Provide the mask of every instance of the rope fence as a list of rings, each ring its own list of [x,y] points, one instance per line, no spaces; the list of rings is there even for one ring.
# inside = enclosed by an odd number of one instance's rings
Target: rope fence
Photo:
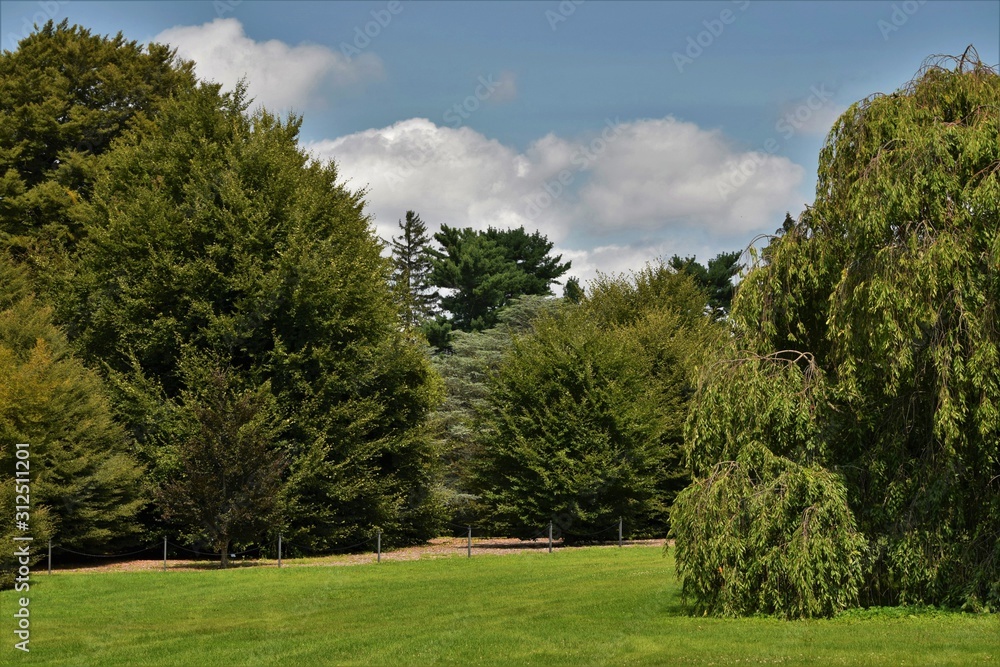
[[[382,561],[382,530],[377,528],[374,535],[354,544],[324,549],[315,549],[302,544],[284,541],[279,533],[276,543],[259,545],[239,552],[229,552],[230,558],[255,554],[263,558],[264,550],[276,545],[277,567],[282,567],[283,553],[288,547],[310,556],[321,557],[356,550],[366,545],[374,544],[377,564]],[[128,552],[109,554],[98,554],[79,551],[48,542],[48,574],[52,573],[53,550],[57,550],[80,557],[106,559],[126,558],[162,549],[163,571],[168,570],[168,548],[202,557],[222,558],[223,554],[219,552],[203,551],[172,542],[164,535],[162,544],[152,545]],[[588,538],[606,534],[617,529],[617,539],[619,548],[623,546],[623,519],[615,524],[591,533],[571,533],[561,528],[558,529],[560,537],[565,544],[565,537]],[[554,522],[549,520],[548,525],[524,540],[535,540],[547,536],[547,551],[552,553],[555,540],[554,533],[556,529]],[[446,522],[451,528],[465,531],[467,539],[467,557],[472,558],[473,538],[473,531],[484,531],[484,527]]]

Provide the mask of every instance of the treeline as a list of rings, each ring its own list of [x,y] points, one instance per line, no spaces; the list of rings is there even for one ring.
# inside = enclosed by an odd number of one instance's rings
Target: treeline
[[[574,278],[566,281],[565,300],[552,296],[552,288],[570,268],[538,231],[441,227],[431,238],[419,216],[409,211],[387,258],[365,212],[363,196],[340,185],[335,165],[313,162],[298,145],[299,118],[249,110],[243,87],[231,93],[196,79],[191,66],[165,47],[94,35],[82,27],[49,23],[0,57],[0,364],[0,459],[5,470],[14,470],[14,443],[31,443],[31,537],[83,552],[110,553],[152,543],[168,532],[222,554],[270,541],[280,532],[288,542],[316,552],[358,543],[379,527],[388,545],[425,541],[459,518],[515,535],[558,516],[563,530],[625,516],[635,531],[663,532],[670,498],[681,487],[680,426],[698,343],[719,318],[709,303],[709,270],[689,258],[630,277],[606,278],[587,296]],[[522,392],[523,409],[535,410],[547,396],[565,395],[574,420],[552,406],[545,415],[510,413],[502,392]],[[2,482],[6,539],[22,531],[12,520],[17,496],[10,475]],[[464,357],[479,371],[471,398],[455,368]],[[559,463],[544,474],[549,484],[534,484],[542,459]],[[517,366],[550,373],[524,384]],[[552,356],[542,341],[571,347],[573,354]],[[533,450],[533,438],[554,428],[561,433]],[[725,284],[737,269],[735,253],[725,260]],[[566,373],[579,375],[571,392],[562,386]],[[493,411],[479,411],[478,398],[489,395]],[[515,341],[513,331],[536,336]]]

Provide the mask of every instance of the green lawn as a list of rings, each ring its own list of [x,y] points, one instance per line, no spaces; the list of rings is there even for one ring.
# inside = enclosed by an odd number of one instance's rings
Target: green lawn
[[[729,620],[685,616],[671,564],[656,547],[564,549],[556,552],[399,562],[343,567],[244,568],[225,571],[39,575],[31,592],[31,653],[13,650],[13,592],[2,593],[2,664],[239,666],[246,665],[524,665],[643,665],[814,664],[957,665],[1000,664],[1000,617],[937,613],[857,614],[826,621],[788,622],[764,618]]]

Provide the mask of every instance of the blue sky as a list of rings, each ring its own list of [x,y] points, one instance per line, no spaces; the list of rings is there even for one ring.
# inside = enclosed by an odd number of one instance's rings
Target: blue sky
[[[303,114],[302,144],[319,158],[335,160],[349,185],[368,188],[368,208],[378,233],[387,238],[407,209],[417,210],[433,229],[442,224],[478,227],[523,225],[547,233],[581,278],[637,268],[661,255],[696,254],[703,260],[720,251],[745,247],[756,234],[775,230],[787,209],[796,215],[812,200],[818,152],[833,121],[849,104],[875,92],[890,92],[906,83],[930,54],[959,54],[972,43],[986,63],[1000,63],[1000,1],[776,2],[745,0],[714,2],[355,2],[90,2],[0,2],[0,39],[8,50],[35,20],[67,18],[100,33],[122,32],[130,39],[166,41],[197,63],[198,74],[229,85],[245,75],[256,100],[269,108]]]

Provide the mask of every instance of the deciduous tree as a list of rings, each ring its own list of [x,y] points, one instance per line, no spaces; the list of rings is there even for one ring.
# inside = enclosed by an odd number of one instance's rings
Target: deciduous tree
[[[176,60],[175,52],[165,45],[130,42],[120,33],[113,37],[95,35],[83,27],[50,21],[18,44],[17,50],[0,53],[0,247],[6,248],[39,279],[36,288],[45,289],[44,300],[67,269],[68,258],[82,237],[88,202],[99,166],[97,159],[137,116],[154,117],[162,101],[194,86],[193,63]]]
[[[1000,604],[1000,404],[998,310],[1000,250],[1000,75],[971,52],[949,62],[930,61],[907,87],[890,95],[876,95],[853,105],[836,121],[820,156],[816,203],[775,240],[740,286],[731,317],[735,332],[730,364],[705,376],[689,423],[688,444],[693,461],[739,460],[741,448],[755,442],[798,466],[820,465],[842,480],[851,517],[867,543],[858,598],[864,604],[925,603],[996,609]],[[812,579],[810,595],[826,599],[820,612],[781,606],[779,613],[826,613],[851,602],[836,574],[847,570],[853,549],[844,549],[824,565],[826,574]],[[708,559],[680,563],[685,574],[706,581],[710,570],[727,564]],[[694,530],[677,536],[679,561],[707,536],[693,523]],[[826,538],[844,544],[846,518],[828,525]],[[691,490],[683,513],[713,500],[704,492]],[[760,570],[752,588],[772,586],[771,572]],[[797,510],[807,514],[816,502],[802,498]],[[699,605],[718,592],[695,592]],[[766,538],[776,545],[789,534],[780,532]],[[701,484],[708,470],[703,463],[695,468]],[[717,540],[742,540],[735,529]],[[750,604],[743,612],[769,610]]]
[[[242,90],[222,95],[217,85],[206,84],[163,105],[158,117],[135,122],[105,158],[106,166],[96,184],[73,292],[61,307],[79,349],[115,382],[115,406],[160,482],[170,463],[163,458],[178,435],[162,406],[190,390],[180,369],[185,349],[220,360],[245,387],[269,383],[283,419],[288,419],[288,482],[282,499],[289,539],[314,550],[357,542],[377,525],[404,542],[434,535],[438,513],[431,494],[433,450],[421,428],[438,395],[437,383],[420,346],[399,329],[399,308],[389,285],[390,266],[363,211],[363,197],[339,185],[335,165],[313,162],[298,146],[299,118],[279,119],[263,110],[248,114]]]
[[[288,462],[281,436],[282,426],[276,401],[267,383],[255,388],[241,388],[234,373],[210,360],[193,356],[185,359],[182,370],[186,385],[177,408],[190,424],[190,434],[179,443],[173,453],[175,471],[170,480],[157,490],[156,497],[166,519],[184,528],[193,539],[207,541],[221,556],[220,565],[224,570],[228,566],[230,546],[234,543],[244,545],[261,541],[275,522],[284,472]]]
[[[681,448],[683,424],[696,361],[719,343],[719,328],[705,315],[706,297],[690,277],[659,264],[630,276],[600,277],[581,306],[566,304],[561,310],[537,320],[526,334],[518,337],[495,373],[479,425],[483,435],[477,479],[482,499],[497,530],[528,537],[552,519],[567,540],[577,540],[625,520],[631,535],[648,535],[665,529],[673,497],[688,481]]]

